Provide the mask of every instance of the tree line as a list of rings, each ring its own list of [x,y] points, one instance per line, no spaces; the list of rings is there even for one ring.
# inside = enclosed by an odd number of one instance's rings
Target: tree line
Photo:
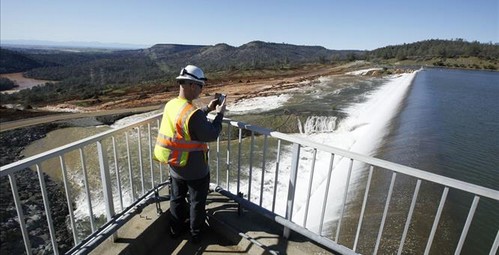
[[[468,42],[462,39],[446,40],[436,40],[432,39],[408,44],[388,46],[370,51],[343,51],[331,50],[318,46],[303,46],[255,41],[236,47],[225,44],[218,44],[213,46],[160,44],[147,49],[112,51],[98,51],[72,52],[55,50],[13,49],[1,49],[0,73],[23,72],[26,77],[53,81],[43,86],[39,86],[12,94],[0,94],[0,101],[5,102],[22,102],[30,104],[97,97],[107,91],[154,83],[169,86],[174,86],[174,77],[179,73],[179,68],[190,63],[202,66],[207,72],[228,72],[264,69],[289,69],[305,64],[331,64],[343,61],[364,60],[375,61],[393,59],[397,60],[416,59],[474,57],[487,60],[495,64],[485,68],[496,70],[499,57],[499,45],[490,43]],[[13,86],[9,81],[1,80],[2,87]],[[446,65],[438,60],[433,65]]]
[[[9,90],[14,88],[18,86],[14,83],[14,82],[7,78],[1,77],[0,78],[0,91]]]
[[[484,44],[477,41],[468,42],[463,39],[445,40],[440,40],[432,39],[408,44],[388,46],[374,50],[368,53],[368,57],[371,58],[390,59],[395,58],[399,60],[404,60],[409,58],[422,57],[436,57],[445,58],[468,57],[476,57],[491,60],[491,59],[495,60],[499,59],[499,45],[491,43]]]

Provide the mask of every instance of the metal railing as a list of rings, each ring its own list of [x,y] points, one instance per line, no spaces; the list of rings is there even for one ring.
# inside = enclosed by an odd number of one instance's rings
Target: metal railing
[[[314,142],[298,136],[286,134],[239,122],[226,120],[227,126],[224,139],[219,138],[215,158],[217,191],[285,226],[283,236],[289,236],[291,230],[300,233],[321,244],[343,254],[355,253],[360,246],[360,238],[368,203],[373,176],[380,172],[386,172],[384,178],[390,180],[387,193],[381,194],[385,199],[381,217],[373,249],[367,253],[377,254],[380,250],[397,179],[413,178],[414,190],[405,187],[410,205],[406,211],[402,232],[398,240],[398,245],[393,253],[402,254],[409,233],[422,183],[440,187],[441,195],[436,212],[431,217],[433,221],[424,246],[424,254],[429,254],[433,244],[450,190],[466,193],[472,196],[473,200],[468,206],[467,216],[454,249],[454,254],[460,254],[467,239],[467,235],[474,218],[480,198],[490,199],[495,208],[499,208],[499,191],[446,177],[417,169]],[[357,222],[350,222],[350,228],[354,227],[355,231],[352,242],[339,242],[348,205],[354,192],[351,187],[354,170],[358,178],[359,172],[367,172],[367,179],[363,188],[359,184],[355,187],[357,192],[363,189],[362,203]],[[326,205],[331,202],[329,197],[333,178],[333,172],[346,172],[339,205],[334,229],[325,222],[326,215],[334,214]],[[322,194],[312,194],[313,184],[318,171],[317,162],[320,153],[329,157],[327,171],[323,165],[321,171],[328,173],[321,178],[325,187]],[[285,212],[276,212],[276,204],[279,200],[276,194],[279,188],[288,191],[279,197],[286,199]],[[499,229],[494,229],[494,236],[488,238],[495,240],[490,244],[490,254],[496,254],[499,246]],[[299,211],[294,208],[299,194],[307,193]],[[269,139],[275,140],[273,153],[275,157],[272,163],[268,163],[270,153]],[[319,219],[315,226],[307,226],[312,210]],[[287,162],[283,162],[283,143],[287,143],[289,157]],[[242,146],[246,148],[249,160],[243,168]],[[231,143],[237,142],[237,155],[231,157]],[[281,172],[285,168],[290,170],[284,181]],[[298,178],[299,171],[308,170],[304,176],[308,178]],[[223,183],[220,178],[222,170],[226,172],[226,179]],[[249,137],[246,145],[243,141],[243,131]],[[262,207],[262,199],[272,200]],[[247,183],[247,190],[241,190],[242,183]],[[257,154],[262,156],[258,163],[254,159]],[[318,206],[309,206],[319,198]],[[295,212],[301,212],[301,217],[295,217]],[[220,150],[221,146],[225,148],[225,156]],[[260,145],[255,145],[257,135]],[[264,186],[268,192],[264,195]],[[255,164],[262,164],[256,169]],[[329,233],[324,228],[330,227]],[[260,182],[252,185],[255,180]],[[233,137],[233,132],[239,137]],[[433,187],[431,191],[439,190]],[[256,191],[258,195],[252,195]],[[259,175],[256,179],[255,174]]]
[[[376,254],[382,250],[384,234],[389,231],[386,227],[389,222],[393,196],[400,193],[407,194],[410,204],[406,212],[402,233],[396,238],[398,242],[396,253],[403,253],[415,213],[422,184],[430,183],[442,191],[437,209],[432,217],[432,224],[424,246],[424,254],[430,254],[450,189],[473,195],[473,200],[468,210],[467,216],[454,249],[456,255],[461,253],[481,197],[490,200],[496,207],[499,202],[499,191],[460,181],[417,169],[362,155],[311,141],[301,137],[290,135],[243,123],[224,119],[224,131],[210,151],[210,161],[217,191],[235,200],[247,208],[258,212],[284,226],[283,236],[288,237],[292,230],[335,251],[345,254],[356,254],[362,245],[375,247],[368,253]],[[83,239],[86,243],[99,231],[104,229],[114,235],[115,228],[107,228],[117,217],[121,217],[140,200],[150,196],[152,190],[166,179],[165,167],[153,160],[152,153],[161,113],[123,127],[105,132],[7,165],[0,168],[0,177],[8,176],[10,181],[26,252],[31,255],[31,246],[15,176],[19,171],[30,171],[30,166],[38,172],[50,236],[54,254],[59,254],[51,213],[51,209],[43,177],[42,164],[50,159],[59,159],[69,212],[69,219],[75,245],[80,246]],[[82,179],[89,219],[90,231],[82,237],[73,213],[74,195],[65,160],[66,154],[79,152],[80,163],[76,170]],[[372,207],[382,212],[375,240],[363,240],[363,227],[373,219],[367,217],[367,211]],[[98,188],[104,200],[106,221],[99,226],[94,220],[93,188]],[[388,191],[380,193],[384,200],[384,206],[379,206],[377,202],[371,202],[372,189],[384,186],[385,180],[389,180]],[[397,192],[396,180],[414,179],[414,190],[410,192]],[[359,220],[353,220],[351,209],[354,197],[361,201]],[[89,169],[89,147],[96,149],[97,169]],[[490,254],[496,254],[499,246],[499,231],[495,230],[494,242],[490,246]],[[341,187],[339,199],[331,198],[333,186]],[[90,182],[88,174],[99,175],[100,186]],[[328,162],[324,166],[318,164],[319,160]],[[336,178],[337,173],[343,173],[343,178]],[[124,202],[124,197],[130,197],[129,202]],[[344,238],[351,231],[350,238]],[[401,200],[397,196],[396,205]],[[78,204],[83,209],[85,204]]]
[[[22,234],[26,253],[32,255],[32,249],[26,225],[26,219],[23,212],[15,175],[35,168],[38,173],[46,218],[54,254],[59,254],[56,232],[52,218],[51,206],[45,185],[44,171],[42,169],[42,164],[47,164],[50,168],[54,168],[53,164],[46,163],[53,159],[59,159],[62,176],[69,213],[69,219],[74,245],[79,245],[83,239],[88,240],[93,238],[97,231],[116,231],[107,228],[110,223],[115,221],[117,217],[134,208],[124,206],[130,206],[145,198],[158,185],[167,179],[166,171],[162,171],[164,166],[153,160],[152,150],[160,121],[161,113],[123,127],[107,131],[18,161],[1,167],[0,172],[1,179],[8,175]],[[86,204],[77,205],[82,208],[86,207],[88,212],[85,218],[89,220],[90,230],[79,229],[75,218],[73,204],[75,203],[74,190],[79,188],[84,189]],[[70,183],[65,158],[70,154],[79,154],[80,163],[71,165],[73,177],[77,183],[83,183],[83,187],[75,187],[74,181]],[[95,213],[96,202],[91,198],[97,196],[102,194],[106,220],[98,225],[95,221],[100,217]],[[129,200],[128,205],[124,203],[124,193],[128,193]],[[144,161],[148,162],[149,172],[144,168]],[[145,131],[147,134],[146,138],[141,134]],[[55,173],[55,169],[47,169]],[[136,184],[140,183],[140,187]]]

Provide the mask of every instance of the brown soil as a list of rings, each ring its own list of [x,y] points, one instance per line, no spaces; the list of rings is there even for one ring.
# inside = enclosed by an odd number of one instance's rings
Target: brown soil
[[[16,110],[0,109],[1,124],[0,131],[3,131],[23,126],[38,124],[42,121],[74,118],[111,114],[125,111],[136,112],[140,109],[157,109],[170,99],[178,96],[178,89],[172,89],[168,91],[161,85],[156,86],[150,86],[146,89],[141,88],[121,96],[115,96],[110,99],[92,99],[92,102],[85,102],[92,106],[85,107],[77,106],[82,104],[82,101],[74,102],[67,102],[63,104],[53,105],[54,109],[61,108],[77,108],[87,113],[60,113],[54,116],[54,111],[26,110],[22,111]],[[367,63],[363,62],[354,62],[344,65],[338,66],[328,65],[306,66],[284,74],[266,75],[265,78],[247,75],[243,77],[236,76],[210,80],[203,90],[202,96],[195,102],[199,105],[207,104],[217,92],[227,94],[228,105],[242,99],[279,94],[286,90],[294,88],[298,86],[303,86],[303,81],[313,81],[322,76],[326,76],[342,74],[353,69],[359,69],[366,68]],[[39,116],[52,115],[44,120]],[[33,124],[28,122],[33,119]]]
[[[227,94],[228,103],[236,102],[242,99],[272,95],[278,94],[285,90],[300,86],[300,82],[307,81],[312,81],[321,76],[326,76],[345,73],[352,65],[336,66],[325,65],[321,66],[316,66],[298,69],[290,73],[277,75],[278,76],[264,78],[252,76],[245,76],[244,78],[228,77],[223,80],[210,80],[203,90],[202,95],[198,101],[205,103],[212,99],[215,93],[222,93]],[[163,104],[169,99],[177,96],[179,90],[175,90],[164,92],[153,91],[153,93],[145,91],[138,92],[134,95],[127,94],[124,98],[116,98],[112,101],[103,103],[97,106],[91,107],[98,110],[124,108],[131,108],[149,105],[159,105]]]

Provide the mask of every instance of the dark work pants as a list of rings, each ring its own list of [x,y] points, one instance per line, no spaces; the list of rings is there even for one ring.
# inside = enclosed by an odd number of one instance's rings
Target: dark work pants
[[[206,201],[210,182],[210,174],[207,174],[207,176],[197,180],[183,180],[172,177],[171,187],[172,191],[170,203],[170,209],[172,216],[170,223],[171,230],[179,234],[182,230],[187,214],[186,210],[188,208],[186,199],[187,191],[189,192],[190,206],[189,212],[190,220],[190,229],[191,235],[195,236],[199,234],[204,223],[206,211],[205,210]]]

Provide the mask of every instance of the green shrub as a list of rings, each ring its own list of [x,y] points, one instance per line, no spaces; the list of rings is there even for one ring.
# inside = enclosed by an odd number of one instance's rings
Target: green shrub
[[[0,91],[9,90],[16,87],[18,86],[11,80],[7,78],[1,77],[0,78]]]

